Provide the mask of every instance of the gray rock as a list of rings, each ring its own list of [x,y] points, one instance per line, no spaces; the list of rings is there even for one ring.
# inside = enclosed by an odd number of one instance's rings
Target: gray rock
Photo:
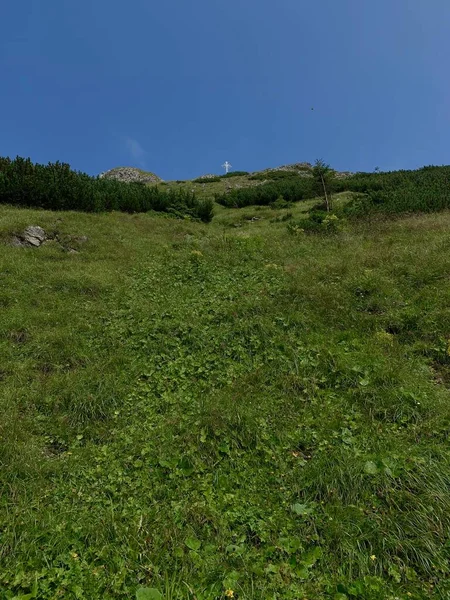
[[[13,236],[10,242],[10,245],[14,247],[21,247],[25,246],[25,244],[23,240],[19,237],[17,236]]]
[[[47,238],[45,231],[41,227],[37,226],[28,226],[24,231],[21,237],[25,244],[30,245],[35,247],[39,247]]]
[[[15,247],[39,247],[45,242],[52,240],[59,244],[60,247],[72,254],[78,253],[82,245],[89,241],[88,237],[84,235],[79,236],[71,235],[60,236],[59,234],[48,235],[44,230],[44,229],[38,226],[28,226],[21,234],[15,235],[10,239],[9,244]]]
[[[41,227],[37,226],[29,226],[24,230],[22,234],[16,235],[13,236],[10,241],[10,244],[15,247],[38,247],[42,245],[48,238],[47,234]]]
[[[202,175],[196,179],[211,179],[217,177],[217,175],[213,174],[204,174],[206,175]]]
[[[128,183],[138,182],[143,183],[159,183],[163,181],[160,177],[152,173],[144,171],[140,169],[132,167],[118,167],[100,174],[98,178],[112,179]]]

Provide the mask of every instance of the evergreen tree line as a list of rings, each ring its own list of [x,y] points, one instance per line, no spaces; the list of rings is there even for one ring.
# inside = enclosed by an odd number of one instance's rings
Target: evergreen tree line
[[[296,202],[305,199],[316,197],[319,193],[316,182],[313,178],[308,178],[297,176],[291,177],[284,177],[278,180],[252,187],[234,189],[227,193],[221,194],[216,194],[215,199],[218,203],[226,207],[232,208],[243,207],[253,205],[268,205],[273,203],[281,196],[288,202]]]
[[[193,192],[182,190],[162,190],[157,186],[150,186],[140,183],[126,183],[115,180],[93,177],[71,169],[68,164],[58,162],[45,165],[35,164],[29,159],[17,157],[14,161],[9,158],[0,158],[0,202],[18,206],[57,210],[74,210],[90,212],[100,212],[117,210],[131,213],[153,211],[171,213],[177,216],[187,216],[209,222],[213,215],[213,200],[199,200]]]
[[[430,166],[415,170],[405,170],[389,172],[358,173],[347,179],[336,181],[334,185],[336,191],[346,191],[359,192],[366,195],[354,201],[348,208],[349,211],[355,214],[363,214],[370,210],[375,211],[396,213],[405,212],[430,212],[443,209],[450,208],[450,166]]]
[[[339,178],[323,163],[326,174],[326,191],[330,196],[335,193],[347,191],[356,192],[364,195],[357,199],[349,205],[348,210],[355,214],[364,213],[370,210],[389,212],[401,212],[416,211],[429,212],[450,207],[450,166],[430,166],[415,170],[407,170],[387,172],[357,173],[349,177]],[[313,168],[312,177],[308,178],[297,175],[291,172],[282,172],[270,182],[253,187],[233,189],[229,193],[216,195],[216,201],[226,207],[243,207],[253,205],[270,205],[281,197],[288,202],[294,202],[325,195],[319,176],[315,177]]]

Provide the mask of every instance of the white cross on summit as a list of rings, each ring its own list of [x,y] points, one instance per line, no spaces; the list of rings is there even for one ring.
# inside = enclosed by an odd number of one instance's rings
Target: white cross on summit
[[[229,171],[232,167],[232,165],[227,161],[221,166],[225,169],[226,173],[227,175]]]

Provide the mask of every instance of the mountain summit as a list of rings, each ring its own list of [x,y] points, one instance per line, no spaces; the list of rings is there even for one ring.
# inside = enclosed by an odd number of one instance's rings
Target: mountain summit
[[[116,167],[99,175],[100,178],[113,179],[120,181],[127,182],[158,183],[162,181],[162,179],[153,173],[149,172],[133,167]]]

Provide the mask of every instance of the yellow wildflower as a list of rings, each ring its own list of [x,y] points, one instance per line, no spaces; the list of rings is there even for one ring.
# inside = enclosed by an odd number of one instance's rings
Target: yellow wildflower
[[[225,596],[227,596],[229,598],[233,598],[234,596],[234,591],[231,589],[227,589],[225,592]]]
[[[370,558],[373,562],[374,561],[376,560],[376,556],[375,555],[371,555]]]

